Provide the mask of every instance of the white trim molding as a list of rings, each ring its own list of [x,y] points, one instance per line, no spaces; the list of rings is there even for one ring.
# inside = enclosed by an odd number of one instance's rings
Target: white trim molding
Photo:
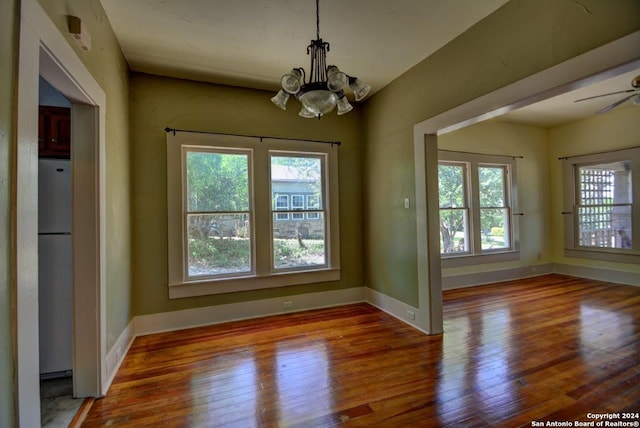
[[[442,276],[443,286],[443,290],[447,290],[477,286],[501,282],[521,279],[539,276],[555,273],[553,264],[541,264],[528,266],[474,273],[446,276]]]
[[[135,318],[133,318],[119,336],[114,344],[107,354],[106,361],[106,381],[105,379],[106,386],[105,395],[116,375],[136,336],[134,330]]]
[[[134,331],[136,336],[201,326],[288,313],[356,303],[365,302],[365,288],[360,286],[352,288],[297,295],[205,307],[169,312],[137,316],[134,319]],[[285,303],[291,303],[291,309],[284,309]]]
[[[561,263],[555,263],[552,271],[555,273],[583,278],[603,281],[625,285],[640,286],[640,273],[628,272],[610,269],[573,265]]]
[[[367,287],[366,292],[366,302],[385,312],[399,320],[408,324],[426,334],[432,334],[427,330],[427,326],[424,322],[426,318],[420,308],[415,307],[388,296],[373,289]]]
[[[37,269],[32,268],[38,264],[37,217],[37,173],[38,85],[40,75],[72,102],[72,112],[75,123],[72,128],[74,213],[73,230],[73,261],[74,339],[73,352],[74,394],[79,397],[100,396],[105,392],[106,329],[105,212],[105,139],[106,95],[52,21],[36,0],[22,0],[21,8],[17,112],[16,206],[17,218],[15,229],[16,238],[17,326],[17,397],[18,425],[23,426],[40,426],[38,319],[38,286]]]

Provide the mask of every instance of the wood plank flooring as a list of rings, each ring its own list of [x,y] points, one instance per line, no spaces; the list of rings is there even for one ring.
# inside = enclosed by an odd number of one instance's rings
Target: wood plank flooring
[[[587,413],[635,413],[640,411],[640,288],[555,275],[444,292],[444,335],[428,336],[366,303],[137,337],[105,398],[95,401],[83,425],[87,427],[109,426],[216,427],[343,427],[532,426],[532,421],[574,421],[594,422]]]

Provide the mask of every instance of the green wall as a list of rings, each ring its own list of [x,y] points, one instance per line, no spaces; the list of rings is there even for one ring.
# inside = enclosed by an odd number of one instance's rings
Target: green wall
[[[128,324],[132,317],[131,308],[131,249],[129,137],[129,69],[106,15],[99,0],[38,0],[42,7],[75,51],[106,95],[106,155],[105,159],[106,171],[106,239],[107,351],[111,348],[115,341]],[[91,36],[92,44],[90,52],[80,50],[67,31],[67,15],[79,16]]]
[[[11,202],[13,181],[12,169],[13,147],[15,132],[14,96],[15,84],[16,51],[19,25],[17,0],[0,0],[0,70],[0,134],[0,427],[13,427],[17,418],[14,401],[16,368],[14,359],[15,345],[14,337],[15,321],[14,313],[15,299],[12,270],[13,265],[11,232],[12,216]]]
[[[284,112],[269,102],[274,93],[135,73],[131,79],[131,94],[132,227],[133,231],[132,254],[134,315],[148,314],[321,291],[363,286],[362,237],[362,190],[360,117],[357,106],[347,115],[339,116],[332,114],[319,120],[303,119],[298,116],[299,104],[294,98],[289,101],[289,109]],[[339,149],[341,259],[341,281],[262,290],[178,299],[168,299],[167,252],[168,245],[181,245],[167,242],[166,143],[165,127],[181,129],[264,136],[339,141],[343,143]]]
[[[544,128],[497,121],[493,120],[479,123],[439,137],[438,148],[448,150],[473,152],[485,154],[523,156],[516,160],[519,212],[525,213],[519,219],[520,259],[516,261],[484,264],[462,267],[442,269],[443,277],[463,274],[492,271],[547,263],[551,261],[548,192],[549,188],[548,153],[548,131]]]
[[[611,150],[640,146],[640,108],[628,104],[607,113],[549,129],[549,150],[550,180],[555,183],[562,183],[562,165],[558,158],[567,156],[588,154]],[[551,202],[551,209],[552,249],[554,261],[560,263],[629,272],[640,273],[640,264],[614,263],[595,260],[564,257],[564,234],[562,213],[563,209],[561,184],[550,188]]]
[[[405,210],[401,206],[404,197],[415,198],[413,143],[413,125],[429,118],[640,29],[640,2],[636,0],[586,0],[579,2],[551,0],[512,0],[431,56],[418,64],[376,94],[366,103],[364,111],[364,154],[365,278],[369,287],[411,305],[418,305],[415,209]]]

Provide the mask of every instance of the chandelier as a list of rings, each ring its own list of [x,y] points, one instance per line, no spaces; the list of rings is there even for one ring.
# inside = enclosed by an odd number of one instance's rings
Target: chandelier
[[[327,66],[326,55],[330,48],[329,42],[325,42],[320,38],[319,23],[319,0],[316,0],[316,37],[307,48],[307,54],[311,56],[311,62],[308,79],[304,68],[294,68],[288,73],[282,76],[281,81],[282,89],[270,100],[284,111],[290,95],[294,95],[303,105],[298,115],[305,118],[319,118],[332,111],[337,105],[337,114],[341,115],[351,111],[353,107],[346,98],[343,88],[348,85],[353,92],[356,101],[360,101],[366,97],[371,90],[371,86],[363,83],[357,78],[347,75],[334,65]]]

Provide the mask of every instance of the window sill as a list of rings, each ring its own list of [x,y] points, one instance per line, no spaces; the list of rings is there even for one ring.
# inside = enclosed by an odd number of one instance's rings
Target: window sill
[[[565,256],[567,257],[578,258],[611,262],[623,263],[640,264],[640,254],[631,252],[627,252],[623,253],[619,252],[608,251],[600,249],[595,250],[593,249],[580,248],[578,249],[565,249]]]
[[[257,276],[252,276],[220,279],[216,280],[209,279],[201,281],[196,281],[184,283],[169,284],[169,298],[173,299],[217,294],[237,292],[306,284],[334,281],[340,280],[340,268],[330,268],[321,270],[288,272]]]
[[[483,264],[505,262],[518,260],[520,259],[520,255],[519,251],[510,251],[506,252],[493,253],[477,255],[469,255],[451,256],[441,257],[441,264],[442,268],[450,268],[474,265]]]

